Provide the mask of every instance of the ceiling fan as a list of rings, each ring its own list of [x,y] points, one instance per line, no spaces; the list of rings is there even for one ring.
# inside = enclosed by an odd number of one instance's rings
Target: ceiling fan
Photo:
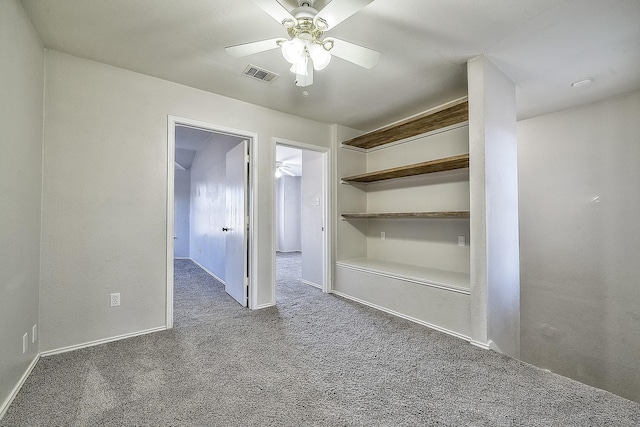
[[[332,37],[323,38],[325,32],[330,30],[373,1],[374,0],[331,0],[320,12],[313,8],[315,0],[298,0],[298,7],[290,12],[276,0],[252,0],[260,7],[282,25],[288,31],[289,39],[283,37],[225,47],[226,52],[232,56],[238,58],[280,47],[284,58],[292,65],[290,71],[296,75],[296,85],[302,87],[311,85],[313,81],[313,70],[322,70],[328,65],[333,55],[363,67],[369,69],[376,65],[380,56],[380,52]]]
[[[285,174],[289,176],[296,176],[296,174],[292,171],[290,169],[285,162],[280,161],[276,161],[276,165],[275,176],[276,178],[280,178],[283,174]]]

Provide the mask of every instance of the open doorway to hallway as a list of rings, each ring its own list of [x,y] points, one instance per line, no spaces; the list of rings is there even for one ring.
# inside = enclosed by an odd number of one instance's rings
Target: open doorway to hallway
[[[283,286],[313,286],[327,292],[328,234],[328,185],[327,181],[328,171],[328,152],[307,148],[302,144],[277,142],[276,146],[275,183],[275,239],[276,303],[281,296],[279,289]]]
[[[251,166],[249,152],[253,140],[252,136],[202,123],[169,117],[170,172],[168,187],[167,261],[172,267],[167,273],[167,323],[170,328],[173,324],[173,258],[190,260],[223,285],[225,292],[243,306],[250,306],[250,286],[251,222],[252,202],[250,180]]]

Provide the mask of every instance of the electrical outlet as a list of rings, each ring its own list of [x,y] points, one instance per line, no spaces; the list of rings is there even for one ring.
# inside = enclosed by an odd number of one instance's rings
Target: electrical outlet
[[[121,301],[120,297],[120,293],[113,293],[111,294],[110,295],[110,306],[113,307],[120,306],[120,301]]]
[[[458,246],[464,247],[465,245],[466,247],[466,241],[465,236],[458,236]]]
[[[380,238],[381,240],[385,240],[386,238],[386,234],[385,232],[381,232],[380,234]]]
[[[31,342],[34,343],[36,342],[37,338],[37,324],[34,324],[32,328],[32,338]]]
[[[28,348],[28,333],[26,333],[23,335],[22,344],[22,353],[25,354]]]

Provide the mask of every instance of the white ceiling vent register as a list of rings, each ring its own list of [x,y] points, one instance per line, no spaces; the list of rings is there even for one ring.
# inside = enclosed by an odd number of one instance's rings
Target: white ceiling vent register
[[[251,64],[250,64],[243,70],[243,75],[265,82],[270,83],[278,77],[279,75],[275,73],[265,69],[256,66]]]

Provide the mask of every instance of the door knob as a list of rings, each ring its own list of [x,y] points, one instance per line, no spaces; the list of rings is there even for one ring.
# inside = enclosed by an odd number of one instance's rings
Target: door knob
[[[229,228],[225,227],[224,228],[223,226],[222,231],[225,232],[229,231]]]

